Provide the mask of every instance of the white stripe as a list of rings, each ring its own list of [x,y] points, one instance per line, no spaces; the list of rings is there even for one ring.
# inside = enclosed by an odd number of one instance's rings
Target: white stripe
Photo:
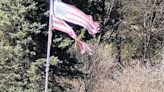
[[[88,16],[90,15],[87,15],[80,10],[75,7],[76,8],[72,8],[75,6],[72,6],[72,7],[67,4],[57,1],[55,1],[54,4],[54,10],[53,8],[56,17],[60,18],[61,19],[77,25],[79,25],[87,29],[89,33],[90,34],[92,35],[98,32],[98,31],[95,24],[94,23],[93,19]]]
[[[65,24],[63,25],[53,22],[52,24],[55,28],[56,27],[63,29],[64,30],[58,30],[64,32],[68,34],[72,37],[74,38],[77,37],[77,36],[73,29],[63,21],[62,20],[57,22],[63,22]]]
[[[80,18],[82,18],[86,21],[90,21],[86,18],[88,16],[83,12],[77,8],[71,5],[70,7],[68,4],[66,4],[61,2],[57,5],[60,5],[59,9],[60,8],[61,8],[66,11],[68,11],[74,14]],[[72,6],[72,7],[71,8],[71,6]],[[74,8],[73,9],[73,7],[74,7]],[[74,9],[75,8],[77,9]]]
[[[62,2],[58,2],[58,1],[56,1],[54,2],[54,9],[53,9],[55,13],[55,15],[58,15],[59,16],[71,15],[71,14],[69,14],[69,12],[73,13],[75,16],[77,16],[77,18],[85,20],[86,22],[89,22],[89,19],[84,16],[87,16],[86,14],[81,11],[81,10],[78,11],[78,10],[76,10],[77,8],[76,9],[72,8],[72,7]],[[61,13],[64,12],[65,14]],[[83,15],[81,15],[82,13]],[[69,11],[69,12],[68,11]],[[79,13],[80,13],[80,14]]]

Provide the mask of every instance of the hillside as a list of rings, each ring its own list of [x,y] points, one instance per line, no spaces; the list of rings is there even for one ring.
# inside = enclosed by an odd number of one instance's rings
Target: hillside
[[[51,52],[50,59],[51,57],[49,76],[49,92],[164,92],[164,0],[61,0],[66,3],[73,5],[81,10],[88,15],[92,15],[94,21],[97,21],[100,25],[100,32],[94,37],[90,35],[86,29],[80,26],[65,22],[70,25],[76,33],[79,39],[87,43],[91,47],[93,55],[83,54],[85,55],[80,54],[79,48],[76,41],[67,34],[57,30],[53,30]],[[48,0],[0,0],[0,77],[0,92],[43,92],[45,84],[45,71],[47,48],[47,37],[49,17],[49,4]]]

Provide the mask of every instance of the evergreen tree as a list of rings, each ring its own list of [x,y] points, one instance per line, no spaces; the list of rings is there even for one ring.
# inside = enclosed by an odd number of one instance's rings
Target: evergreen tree
[[[35,13],[35,10],[37,10],[36,3],[32,0],[1,0],[0,3],[0,56],[1,54],[0,63],[0,91],[3,92],[19,92],[31,90],[40,90],[38,83],[36,86],[36,81],[42,78],[40,77],[42,76],[33,75],[35,63],[32,58],[32,57],[36,56],[37,53],[35,52],[37,48],[36,42],[34,41],[32,36],[40,33],[42,28],[45,26],[40,23],[41,22],[34,22],[30,20],[28,20],[29,13]]]

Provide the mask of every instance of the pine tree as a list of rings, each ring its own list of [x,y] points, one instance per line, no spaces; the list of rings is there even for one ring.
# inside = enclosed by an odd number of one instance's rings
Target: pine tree
[[[35,68],[35,63],[32,57],[36,56],[36,50],[37,46],[35,45],[36,43],[33,38],[32,36],[40,33],[41,31],[40,30],[45,26],[41,24],[41,23],[30,20],[28,16],[33,15],[29,13],[34,13],[34,15],[37,9],[36,4],[33,0],[1,0],[0,3],[0,56],[1,54],[0,63],[0,91],[3,92],[19,92],[31,90],[36,90],[36,91],[40,90],[39,85],[35,82],[38,80],[42,77],[41,76],[33,75],[33,71],[35,73],[37,72]],[[34,82],[34,79],[31,78],[36,78]]]

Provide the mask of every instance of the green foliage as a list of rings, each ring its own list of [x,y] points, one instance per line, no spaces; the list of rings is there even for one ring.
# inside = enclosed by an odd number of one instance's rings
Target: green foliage
[[[67,39],[65,39],[57,46],[60,48],[66,48],[64,47],[69,46],[72,41],[71,40],[66,38]]]
[[[0,79],[0,84],[1,88],[0,91],[5,92],[5,91],[14,92],[20,92],[25,91],[29,88],[31,90],[39,90],[34,88],[36,88],[38,84],[32,83],[34,76],[31,76],[28,74],[29,66],[32,67],[33,65],[32,60],[30,60],[30,56],[34,56],[36,55],[35,51],[32,51],[30,45],[35,43],[32,38],[31,34],[36,34],[40,33],[40,29],[44,27],[41,23],[33,22],[29,20],[26,19],[26,17],[31,10],[34,11],[37,9],[35,5],[37,4],[32,0],[1,0],[0,3],[0,44],[0,54],[2,57],[0,60],[0,74],[1,72]],[[40,80],[36,76],[38,75],[35,75],[36,82],[38,80]],[[29,85],[33,85],[36,87],[29,87]],[[33,73],[34,71],[30,72]]]
[[[50,65],[57,65],[57,64],[60,60],[59,61],[58,57],[56,57],[52,56],[50,59]]]

